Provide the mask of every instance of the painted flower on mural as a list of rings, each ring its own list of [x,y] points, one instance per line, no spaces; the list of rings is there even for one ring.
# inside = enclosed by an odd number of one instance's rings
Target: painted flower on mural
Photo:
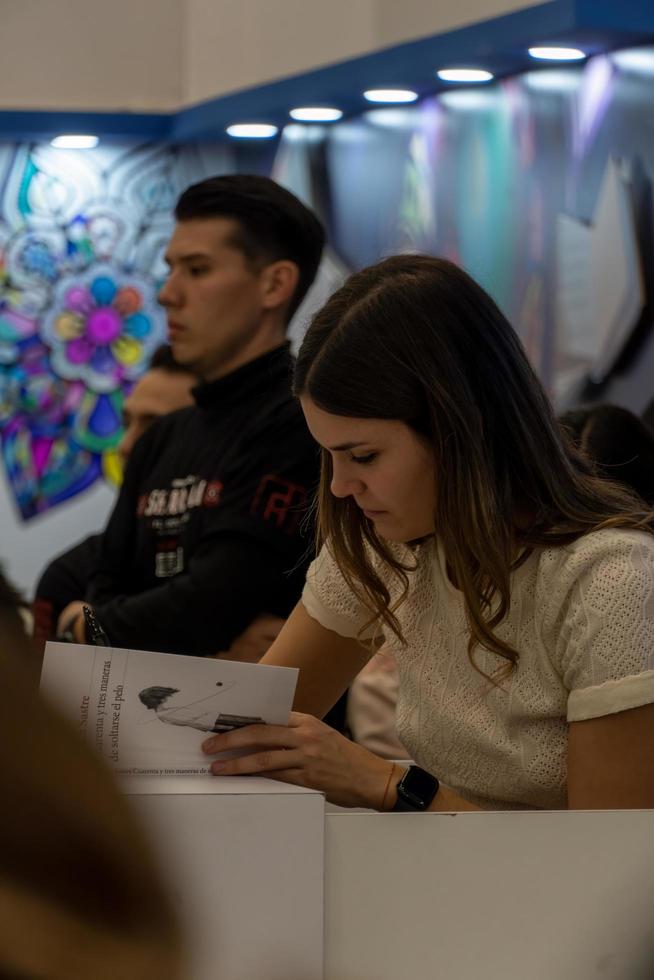
[[[101,471],[101,458],[77,437],[76,430],[79,424],[85,389],[81,382],[53,378],[49,364],[48,350],[36,337],[21,342],[20,356],[13,364],[0,364],[0,425],[2,429],[0,452],[5,472],[13,490],[16,504],[23,519],[28,519],[83,490],[97,480]]]
[[[124,273],[110,266],[94,265],[81,277],[66,277],[59,282],[54,292],[52,305],[42,322],[41,335],[52,350],[52,365],[57,374],[66,379],[83,381],[92,392],[105,394],[116,391],[139,376],[145,368],[153,350],[160,341],[160,317],[155,310],[155,291],[152,283],[136,274]]]

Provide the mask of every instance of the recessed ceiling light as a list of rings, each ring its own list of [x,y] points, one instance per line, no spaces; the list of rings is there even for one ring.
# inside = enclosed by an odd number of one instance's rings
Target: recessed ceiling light
[[[450,68],[438,70],[436,73],[439,79],[446,81],[464,83],[483,83],[492,80],[494,76],[491,72],[484,70],[472,68]]]
[[[528,48],[530,56],[535,59],[539,60],[562,61],[576,61],[586,59],[586,54],[581,50],[576,48],[566,47],[559,47],[537,46]]]
[[[340,109],[333,107],[299,107],[291,109],[289,115],[295,120],[299,122],[333,122],[338,120],[343,117],[343,113]]]
[[[93,135],[73,134],[65,134],[52,139],[50,145],[56,148],[69,149],[91,149],[97,146],[99,142],[99,138]]]
[[[418,93],[412,90],[404,89],[371,89],[364,91],[363,95],[366,100],[373,103],[385,103],[394,104],[415,102],[418,98]]]
[[[264,139],[274,137],[278,131],[278,127],[270,124],[250,123],[243,123],[241,124],[234,124],[227,127],[226,131],[228,135],[235,138],[252,139]]]

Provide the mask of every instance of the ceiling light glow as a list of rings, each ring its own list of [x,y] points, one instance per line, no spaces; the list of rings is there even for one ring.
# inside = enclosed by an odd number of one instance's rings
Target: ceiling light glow
[[[578,61],[586,58],[586,54],[581,50],[576,48],[568,47],[533,46],[528,49],[530,56],[537,60],[560,61]]]
[[[368,110],[364,112],[363,117],[366,122],[378,127],[394,129],[412,129],[418,124],[414,110],[397,107],[391,107],[389,108],[377,108]]]
[[[404,89],[370,89],[363,92],[365,100],[374,103],[384,103],[393,104],[410,103],[418,100],[418,93],[412,90]]]
[[[99,142],[99,138],[93,135],[73,134],[63,134],[51,140],[51,146],[55,148],[66,149],[91,149],[97,146]]]
[[[650,75],[654,75],[654,48],[650,46],[646,47],[627,49],[613,52],[611,56],[611,60],[621,71],[638,73]]]
[[[231,125],[227,127],[226,131],[229,136],[240,139],[266,139],[274,137],[278,131],[278,127],[270,124],[254,123],[241,123]]]
[[[291,123],[284,126],[282,133],[282,138],[287,141],[308,144],[318,143],[324,138],[325,132],[324,127],[317,125],[309,126]]]
[[[524,83],[530,90],[558,94],[562,94],[574,92],[581,86],[582,72],[578,69],[561,69],[552,68],[524,73],[521,78]]]
[[[497,95],[492,88],[487,90],[479,89],[471,89],[449,90],[437,94],[438,103],[450,110],[461,111],[490,111],[497,107]]]
[[[444,81],[464,83],[484,83],[492,80],[494,76],[491,72],[485,70],[473,68],[462,67],[458,68],[441,69],[436,72],[438,78]]]
[[[299,122],[333,122],[342,118],[343,113],[340,109],[333,107],[299,107],[290,110],[290,117]]]

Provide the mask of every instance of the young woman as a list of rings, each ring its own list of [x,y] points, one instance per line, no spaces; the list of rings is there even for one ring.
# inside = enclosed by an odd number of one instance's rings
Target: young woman
[[[245,747],[247,756],[211,764],[215,773],[259,773],[321,789],[336,803],[385,809],[408,805],[436,810],[654,807],[654,514],[625,489],[594,476],[589,465],[563,437],[543,391],[512,328],[487,294],[462,271],[447,261],[421,256],[392,257],[351,277],[313,320],[298,357],[295,384],[310,430],[322,448],[323,466],[317,513],[321,551],[309,572],[303,598],[263,661],[300,667],[296,706],[289,727],[255,726],[206,740],[205,752]],[[387,642],[399,666],[398,732],[418,767],[438,780],[407,794],[401,769],[342,738],[318,721],[382,641]]]

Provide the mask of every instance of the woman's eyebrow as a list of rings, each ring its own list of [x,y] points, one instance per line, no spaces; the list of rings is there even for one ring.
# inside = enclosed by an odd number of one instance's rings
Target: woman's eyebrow
[[[327,447],[329,451],[336,452],[352,450],[353,449],[366,444],[365,440],[356,442],[345,443],[335,446]]]

